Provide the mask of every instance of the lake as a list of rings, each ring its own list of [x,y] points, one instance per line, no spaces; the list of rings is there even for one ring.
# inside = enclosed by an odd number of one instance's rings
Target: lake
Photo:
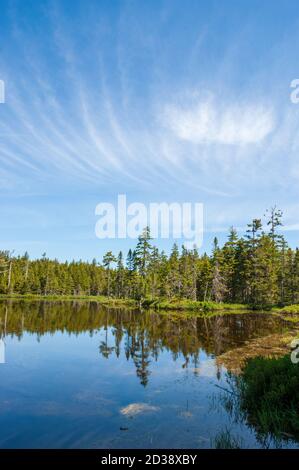
[[[122,309],[107,309],[94,302],[2,301],[0,305],[0,378],[0,448],[212,448],[217,435],[226,430],[239,437],[246,448],[261,447],[262,443],[256,437],[255,432],[240,420],[235,419],[223,400],[229,385],[225,364],[220,360],[223,354],[240,347],[248,341],[283,333],[290,325],[273,315],[261,313],[223,315],[204,319],[190,315],[133,311]],[[283,447],[299,447],[291,442],[284,442]]]

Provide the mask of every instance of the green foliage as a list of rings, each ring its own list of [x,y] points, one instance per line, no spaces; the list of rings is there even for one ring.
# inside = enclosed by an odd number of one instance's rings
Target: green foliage
[[[298,440],[299,438],[299,369],[298,365],[291,362],[290,355],[278,359],[257,357],[249,360],[246,365],[241,376],[235,380],[239,391],[240,407],[241,411],[245,414],[248,422],[253,426],[261,436],[271,435],[277,438],[284,436],[292,436]]]
[[[212,441],[212,445],[217,449],[238,449],[242,448],[242,441],[239,437],[235,437],[231,434],[230,430],[226,428],[226,429],[218,433]]]
[[[135,249],[130,249],[126,257],[120,252],[116,258],[110,250],[104,255],[102,266],[94,260],[91,264],[81,261],[60,263],[56,260],[50,260],[44,254],[41,259],[30,260],[27,253],[22,257],[13,257],[9,252],[0,252],[0,294],[30,294],[44,296],[55,295],[78,296],[101,295],[113,298],[134,299],[145,307],[153,306],[157,307],[211,310],[217,305],[226,304],[243,304],[258,309],[299,303],[299,250],[290,249],[282,235],[277,233],[277,229],[281,224],[281,212],[274,208],[270,210],[268,223],[269,233],[264,232],[260,219],[255,219],[249,224],[245,237],[239,237],[235,229],[230,229],[227,242],[221,247],[215,237],[211,256],[200,254],[196,248],[189,250],[182,246],[181,251],[175,243],[169,256],[152,245],[149,226],[145,228],[139,237]]]
[[[290,305],[279,309],[275,309],[278,313],[287,314],[299,314],[299,304],[295,304],[297,305]]]
[[[238,312],[248,308],[246,305],[240,304],[217,303],[212,301],[197,301],[177,299],[171,299],[171,300],[156,298],[147,298],[142,301],[141,306],[144,308],[151,308],[159,310],[190,311],[204,312],[208,312],[221,311],[221,312],[234,310]]]

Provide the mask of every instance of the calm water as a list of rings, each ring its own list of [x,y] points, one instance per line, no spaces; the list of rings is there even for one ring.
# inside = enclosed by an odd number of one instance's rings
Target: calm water
[[[225,367],[217,365],[220,354],[242,345],[245,341],[285,330],[286,324],[280,320],[264,314],[235,315],[206,319],[174,317],[154,313],[104,309],[94,303],[52,302],[1,302],[0,307],[0,443],[0,448],[212,448],[213,440],[218,433],[227,428],[235,435],[241,436],[244,447],[261,447],[253,432],[243,423],[236,423],[222,404],[220,387],[228,387]]]

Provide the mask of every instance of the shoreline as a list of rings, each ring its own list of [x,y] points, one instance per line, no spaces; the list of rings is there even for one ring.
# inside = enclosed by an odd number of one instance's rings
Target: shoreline
[[[17,294],[0,294],[0,300],[46,301],[75,301],[96,302],[104,306],[114,308],[121,307],[142,310],[150,310],[168,312],[176,311],[177,312],[184,312],[198,314],[218,313],[219,314],[250,313],[257,311],[279,315],[283,316],[291,321],[299,321],[297,317],[299,314],[299,304],[281,307],[274,306],[266,309],[263,308],[257,309],[249,305],[239,304],[219,303],[208,301],[175,300],[155,299],[145,299],[141,301],[130,299],[115,298],[103,296],[71,295],[66,296],[62,295]]]
[[[83,301],[96,302],[108,306],[120,306],[136,308],[143,310],[185,311],[202,312],[225,311],[254,311],[250,306],[243,304],[218,303],[210,301],[171,300],[170,301],[163,299],[145,299],[142,301],[126,298],[116,298],[104,296],[86,295],[51,295],[29,294],[0,294],[0,300],[17,300],[40,301]]]
[[[162,313],[169,312],[185,313],[203,316],[210,314],[211,315],[216,315],[253,313],[256,311],[265,313],[269,313],[281,316],[287,320],[295,322],[299,322],[299,304],[282,307],[262,308],[257,309],[249,305],[241,304],[218,303],[207,301],[176,300],[154,299],[145,299],[141,302],[134,299],[124,299],[111,297],[91,295],[50,295],[28,294],[0,294],[0,300],[12,300],[33,301],[42,302],[40,301],[67,302],[95,302],[109,308],[126,308],[140,310],[151,310]]]
[[[74,301],[89,302],[96,302],[105,306],[110,307],[138,308],[138,304],[135,300],[131,299],[122,299],[110,298],[103,296],[88,296],[84,295],[80,296],[75,295],[73,296],[55,295],[22,294],[0,294],[0,300],[12,300],[35,301],[53,301],[70,302]]]

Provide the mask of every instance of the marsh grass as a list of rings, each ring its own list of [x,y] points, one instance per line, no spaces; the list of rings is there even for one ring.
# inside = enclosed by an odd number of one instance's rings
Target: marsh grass
[[[293,304],[295,305],[291,305],[280,308],[277,308],[273,309],[275,312],[285,314],[299,314],[299,304]]]
[[[277,440],[282,439],[286,440],[290,439],[299,441],[299,365],[291,363],[290,354],[280,358],[264,358],[260,357],[249,359],[244,368],[241,375],[235,378],[235,383],[239,396],[239,407],[240,411],[246,419],[249,425],[254,427],[260,437],[270,436]]]
[[[193,311],[205,312],[222,311],[233,311],[238,312],[246,310],[247,312],[251,308],[243,304],[239,304],[219,303],[211,301],[195,301],[180,299],[173,299],[169,300],[156,298],[158,299],[144,299],[141,304],[143,308],[148,308],[160,310]]]
[[[214,438],[211,443],[214,448],[217,449],[241,449],[242,447],[242,439],[238,436],[233,436],[228,428],[225,428],[225,429],[219,432]]]
[[[11,300],[34,301],[38,301],[77,302],[96,302],[108,307],[112,307],[137,308],[137,302],[132,299],[125,299],[115,298],[104,296],[92,296],[76,295],[70,296],[56,295],[52,295],[18,294],[13,294],[7,295],[2,294],[4,295],[0,295],[0,300]]]
[[[103,296],[73,295],[63,296],[65,295],[50,295],[22,294],[0,294],[0,300],[31,300],[68,301],[82,301],[97,302],[110,307],[124,307],[137,308],[147,310],[168,311],[170,314],[173,311],[191,313],[199,316],[203,316],[209,313],[223,315],[229,313],[238,313],[253,312],[247,305],[238,304],[217,303],[210,301],[194,301],[179,299],[167,300],[159,298],[130,299],[124,298],[118,298]]]

